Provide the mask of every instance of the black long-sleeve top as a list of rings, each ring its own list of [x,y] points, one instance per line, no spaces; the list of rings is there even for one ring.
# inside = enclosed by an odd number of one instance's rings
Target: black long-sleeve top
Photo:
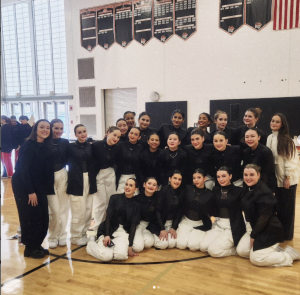
[[[235,247],[241,238],[246,232],[246,228],[240,205],[242,194],[243,188],[237,187],[231,184],[230,186],[224,187],[217,186],[213,188],[214,200],[214,205],[212,206],[213,210],[211,213],[211,215],[219,218],[223,210],[221,210],[225,208],[228,212],[232,234]],[[224,193],[221,192],[225,192],[228,198],[224,198]]]
[[[246,131],[250,129],[246,126],[248,125],[242,125],[237,128],[237,134],[240,146],[242,150],[243,150],[249,147],[248,146],[245,142],[244,140]],[[262,145],[266,145],[267,141],[267,135],[264,133],[262,133],[259,141]],[[254,128],[258,128],[256,125]]]
[[[250,187],[244,187],[241,203],[241,207],[245,214],[245,218],[247,222],[250,222],[252,229],[250,236],[251,238],[255,239],[253,246],[253,251],[262,249],[267,248],[277,243],[283,242],[283,228],[276,214],[276,205],[277,201],[271,190],[267,186],[264,182],[260,181],[254,186]]]
[[[139,203],[140,205],[140,220],[153,223],[156,217],[155,210],[156,203],[158,194],[158,192],[156,192],[150,197],[147,196],[143,193],[142,193],[136,197],[135,197]]]
[[[148,146],[147,140],[148,136],[153,133],[155,132],[156,134],[157,130],[158,129],[149,127],[147,129],[141,130],[140,131],[140,137],[141,137],[138,141],[138,143],[142,145],[143,147],[143,149],[147,149],[149,145]]]
[[[186,143],[188,131],[180,127],[179,128],[175,128],[172,124],[164,124],[166,123],[162,124],[158,131],[158,132],[160,139],[160,148],[164,149],[167,145],[167,141],[170,133],[173,132],[177,132],[179,135],[181,142],[180,146],[184,146]]]
[[[5,124],[1,126],[1,152],[7,153],[11,153],[11,152],[13,148],[12,130],[12,126],[8,124]]]
[[[28,194],[36,193],[38,197],[39,196],[45,196],[48,194],[54,194],[53,181],[54,183],[54,175],[52,158],[51,147],[49,147],[44,143],[39,143],[33,140],[29,139],[22,145],[19,151],[18,159],[13,177],[16,181],[12,182],[17,184],[18,188],[24,190]]]
[[[170,151],[168,148],[161,151],[159,158],[162,166],[163,168],[163,185],[165,185],[168,183],[169,175],[170,171],[177,169],[181,172],[183,177],[183,181],[185,181],[186,177],[187,165],[187,155],[185,151],[180,147],[175,151]]]
[[[267,184],[270,189],[274,192],[277,186],[277,180],[275,175],[275,171],[273,155],[272,151],[267,147],[259,143],[256,149],[254,150],[253,150],[249,147],[242,152],[243,168],[248,164],[255,164],[260,167],[261,167],[260,180],[261,180]]]
[[[92,145],[92,150],[94,158],[95,172],[97,174],[98,174],[100,170],[109,168],[110,167],[116,168],[118,156],[118,152],[119,150],[117,145],[111,145],[113,146],[108,145],[106,140],[105,139],[103,140],[94,142]]]
[[[124,193],[122,194],[116,194],[111,196],[106,213],[106,220],[102,223],[100,225],[98,229],[97,236],[99,238],[101,235],[110,236],[112,240],[113,238],[112,234],[119,228],[119,225],[123,225],[124,229],[129,235],[129,246],[132,247],[136,229],[136,227],[140,221],[140,205],[137,199],[138,196],[131,198],[127,198]]]
[[[68,147],[68,164],[69,168],[68,175],[68,181],[67,194],[78,196],[82,196],[84,188],[83,177],[83,172],[88,172],[90,188],[88,193],[92,194],[97,191],[96,182],[96,176],[94,172],[93,165],[94,161],[92,153],[92,145],[86,142],[82,143],[77,142],[70,143]]]
[[[237,129],[233,128],[225,127],[225,129],[223,130],[226,134],[228,139],[228,144],[233,145],[239,145],[239,142]],[[213,142],[213,136],[217,131],[216,129],[210,133],[211,139]]]
[[[197,150],[198,149],[195,149],[193,145],[188,145],[184,147],[185,152],[186,150],[187,156],[187,168],[188,166],[186,177],[186,183],[188,184],[192,184],[193,182],[193,174],[196,169],[200,168],[204,170],[206,174],[209,174],[213,176],[214,171],[212,170],[212,166],[211,157],[213,153],[215,147],[211,144],[203,144],[202,148]]]
[[[17,149],[19,145],[21,145],[22,142],[20,138],[20,128],[21,124],[18,122],[17,121],[15,126],[14,124],[12,127],[12,139],[13,149]]]
[[[141,182],[140,185],[142,185],[145,181],[147,177],[155,177],[157,181],[158,185],[158,186],[162,184],[163,180],[163,171],[162,164],[160,160],[160,156],[161,150],[159,149],[155,152],[151,152],[149,148],[147,149],[146,149],[140,153],[139,158],[140,164],[139,164],[141,176],[140,178]]]
[[[208,189],[204,188],[200,189],[193,185],[187,185],[185,190],[184,209],[184,214],[187,218],[191,220],[196,221],[203,220],[203,225],[196,228],[203,231],[207,231],[211,229],[212,223],[210,218],[208,214],[214,210],[212,209],[214,197],[213,192]]]
[[[32,131],[32,127],[27,123],[28,124],[20,124],[19,129],[19,133],[20,145],[21,145],[25,142],[26,138],[28,138],[30,135]]]
[[[156,217],[154,221],[148,225],[147,229],[158,236],[160,235],[160,231],[165,230],[164,226],[167,220],[172,220],[172,224],[171,228],[176,230],[181,219],[183,215],[183,205],[185,192],[183,188],[173,189],[171,185],[165,185],[158,193],[155,210],[156,214]]]
[[[223,151],[218,151],[216,148],[213,152],[212,157],[211,155],[211,160],[213,164],[214,175],[211,176],[216,177],[216,174],[219,168],[223,166],[231,167],[232,171],[232,182],[236,181],[242,178],[241,156],[240,150],[240,146],[226,146],[226,149]],[[216,183],[217,185],[217,180]]]
[[[198,127],[189,127],[187,130],[188,133],[186,137],[186,145],[190,145],[191,143],[191,134],[193,130],[197,128]],[[207,144],[211,144],[212,142],[212,138],[209,132],[207,131],[206,131],[204,143]]]
[[[61,138],[57,138],[59,139],[53,139],[52,148],[52,154],[53,158],[54,170],[55,172],[60,170],[64,168],[67,164],[68,158],[68,154],[69,142],[67,139]]]

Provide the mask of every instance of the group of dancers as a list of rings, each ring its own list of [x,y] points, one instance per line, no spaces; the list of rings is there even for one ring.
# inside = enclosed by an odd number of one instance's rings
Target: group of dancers
[[[36,122],[27,141],[21,146],[12,184],[19,214],[25,257],[42,258],[50,252],[41,246],[49,228],[48,240],[50,249],[66,245],[66,228],[70,208],[71,214],[71,244],[87,245],[87,253],[103,261],[123,260],[153,246],[158,249],[175,248],[207,252],[213,257],[236,255],[247,258],[256,266],[291,266],[294,260],[300,260],[300,253],[288,246],[283,250],[278,243],[293,239],[295,214],[296,190],[300,175],[300,163],[295,145],[289,134],[288,122],[282,113],[273,114],[270,125],[272,132],[268,137],[256,127],[261,109],[247,109],[244,118],[244,125],[236,129],[227,127],[227,113],[218,110],[212,119],[208,113],[200,113],[197,127],[186,130],[181,127],[186,115],[180,110],[175,110],[171,117],[172,124],[164,124],[157,130],[150,127],[151,116],[144,111],[139,115],[137,128],[134,112],[128,111],[116,122],[116,126],[109,127],[104,140],[87,142],[88,133],[86,127],[79,123],[73,130],[78,141],[70,143],[62,137],[64,125],[60,119],[49,121],[43,119]],[[87,239],[87,231],[91,225],[92,210],[95,222],[94,229],[96,236],[94,240]],[[217,130],[209,133],[207,129],[214,121]]]

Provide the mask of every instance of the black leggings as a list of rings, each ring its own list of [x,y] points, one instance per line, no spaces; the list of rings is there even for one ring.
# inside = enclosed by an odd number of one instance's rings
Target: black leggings
[[[284,187],[277,187],[275,193],[278,202],[278,206],[277,211],[278,217],[283,227],[284,231],[284,240],[292,240],[294,235],[294,231],[295,209],[296,197],[297,183],[296,185],[292,185],[289,189],[285,189]]]

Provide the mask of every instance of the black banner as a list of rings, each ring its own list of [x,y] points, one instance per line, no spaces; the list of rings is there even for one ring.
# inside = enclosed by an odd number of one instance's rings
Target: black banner
[[[244,24],[244,0],[220,0],[220,28],[224,30],[230,34],[232,34]]]
[[[255,29],[258,30],[262,29],[263,27],[271,21],[272,13],[272,0],[246,0],[246,24]]]
[[[163,42],[167,41],[173,34],[173,29],[174,7],[174,0],[154,0],[154,37]]]
[[[96,9],[94,8],[90,8],[92,9],[88,9],[82,10],[80,11],[81,29],[81,45],[90,52],[97,44],[97,40],[96,23]]]
[[[175,0],[175,33],[180,37],[184,39],[186,39],[190,37],[196,30],[196,0]]]
[[[115,34],[116,42],[122,46],[122,47],[126,47],[132,40],[133,38],[132,17],[132,2],[130,1],[125,1],[127,2],[117,3],[115,5]]]
[[[101,7],[97,7],[97,22],[98,40],[98,44],[105,49],[107,49],[115,42],[114,29],[114,5],[109,5]]]
[[[152,30],[152,0],[145,0],[143,1],[137,0],[135,1],[134,2],[134,36],[135,40],[144,45],[151,39],[153,35]]]

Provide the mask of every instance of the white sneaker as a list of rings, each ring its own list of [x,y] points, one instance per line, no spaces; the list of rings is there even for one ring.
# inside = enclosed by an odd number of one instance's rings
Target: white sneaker
[[[53,249],[56,248],[58,243],[56,242],[58,241],[52,241],[50,242],[49,240],[49,248]]]
[[[285,251],[287,253],[292,257],[293,261],[296,260],[300,260],[300,253],[298,252],[293,248],[289,246],[286,246]]]
[[[58,245],[62,247],[65,246],[66,246],[66,243],[67,245],[65,238],[64,240],[60,240],[58,241]]]
[[[279,246],[277,246],[276,249],[277,252],[285,252],[283,248]]]
[[[75,244],[79,246],[82,246],[87,245],[87,244],[89,240],[86,235],[83,235],[81,239],[77,240],[77,242]]]

